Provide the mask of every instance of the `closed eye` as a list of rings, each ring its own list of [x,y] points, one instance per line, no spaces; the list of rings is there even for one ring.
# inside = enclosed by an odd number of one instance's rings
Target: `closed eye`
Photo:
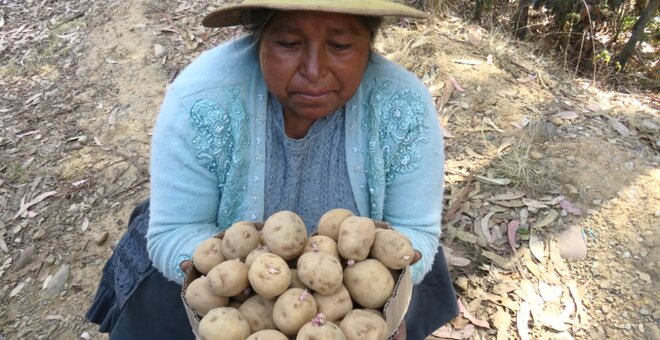
[[[342,44],[332,43],[330,44],[329,44],[331,48],[335,50],[342,51],[349,49],[352,45],[350,44]]]
[[[292,49],[298,46],[299,44],[299,42],[293,41],[277,41],[276,43],[280,46],[287,49]]]

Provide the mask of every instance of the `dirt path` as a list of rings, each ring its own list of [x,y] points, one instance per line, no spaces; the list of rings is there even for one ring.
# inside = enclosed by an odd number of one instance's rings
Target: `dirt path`
[[[426,81],[433,92],[447,136],[447,185],[443,242],[450,257],[455,285],[468,312],[435,334],[444,337],[484,339],[569,338],[589,339],[608,338],[658,339],[658,235],[660,224],[660,118],[657,104],[644,97],[599,91],[579,80],[572,81],[549,61],[530,54],[530,46],[519,46],[449,16],[442,21],[407,28],[389,27],[375,46],[380,52],[411,70]],[[44,4],[39,7],[9,5],[0,11],[0,54],[7,57],[0,62],[0,150],[3,161],[0,165],[0,283],[0,339],[105,339],[83,318],[92,297],[104,262],[123,233],[131,208],[148,195],[148,159],[150,132],[166,85],[196,54],[235,33],[204,32],[195,22],[206,9],[203,4],[130,0],[125,2]],[[568,261],[563,246],[569,242],[571,251],[586,246],[586,259]]]

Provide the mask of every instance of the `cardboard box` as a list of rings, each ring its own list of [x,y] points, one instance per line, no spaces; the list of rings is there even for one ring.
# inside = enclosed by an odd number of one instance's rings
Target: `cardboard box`
[[[383,312],[387,326],[388,334],[393,335],[404,318],[409,305],[412,293],[412,280],[409,268],[407,267],[401,270],[399,277],[396,283],[393,295],[388,300],[383,308]],[[187,272],[183,283],[181,295],[186,311],[189,320],[195,335],[199,338],[198,330],[201,319],[192,311],[185,298],[185,291],[190,283],[201,276],[201,273],[196,270],[192,264]],[[390,225],[384,222],[378,221],[374,221],[378,228],[392,229]],[[257,229],[261,230],[263,223],[255,223]],[[214,237],[222,238],[223,232]]]

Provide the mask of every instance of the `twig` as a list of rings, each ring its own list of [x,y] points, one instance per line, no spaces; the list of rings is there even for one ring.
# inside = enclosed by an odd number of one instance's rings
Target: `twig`
[[[83,16],[84,16],[85,12],[84,11],[75,14],[69,17],[64,19],[60,22],[51,27],[50,30],[54,30],[60,27],[65,24],[75,20]]]
[[[461,191],[458,196],[456,200],[450,207],[445,215],[443,219],[443,223],[445,223],[453,218],[460,208],[462,203],[468,195],[470,191],[470,188],[474,179],[474,172],[468,176],[465,187]]]
[[[591,17],[590,10],[585,0],[581,0],[584,5],[587,12],[589,23],[590,34],[592,45],[592,52],[594,58],[596,54],[596,50],[594,38],[593,25]],[[595,84],[596,80],[597,65],[595,61],[595,60],[592,62],[593,66],[593,81]]]
[[[149,182],[149,179],[145,179],[132,185],[120,191],[116,192],[106,198],[113,198],[126,192],[134,189],[143,185],[148,182]]]
[[[580,50],[576,64],[575,72],[575,76],[577,79],[579,67],[581,59],[585,37],[585,31],[583,31],[582,36],[581,44],[580,46]]]

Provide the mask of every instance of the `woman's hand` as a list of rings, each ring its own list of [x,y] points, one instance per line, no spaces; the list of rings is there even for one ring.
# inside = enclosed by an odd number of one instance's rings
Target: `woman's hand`
[[[187,273],[188,269],[189,269],[190,265],[191,262],[188,260],[186,260],[180,263],[180,269],[185,273]]]
[[[396,334],[393,338],[393,340],[406,340],[407,334],[406,335],[406,330],[405,321],[402,321],[398,329]],[[412,265],[419,261],[422,257],[421,252],[420,252],[416,250],[414,252],[414,256],[412,261],[411,264]]]

